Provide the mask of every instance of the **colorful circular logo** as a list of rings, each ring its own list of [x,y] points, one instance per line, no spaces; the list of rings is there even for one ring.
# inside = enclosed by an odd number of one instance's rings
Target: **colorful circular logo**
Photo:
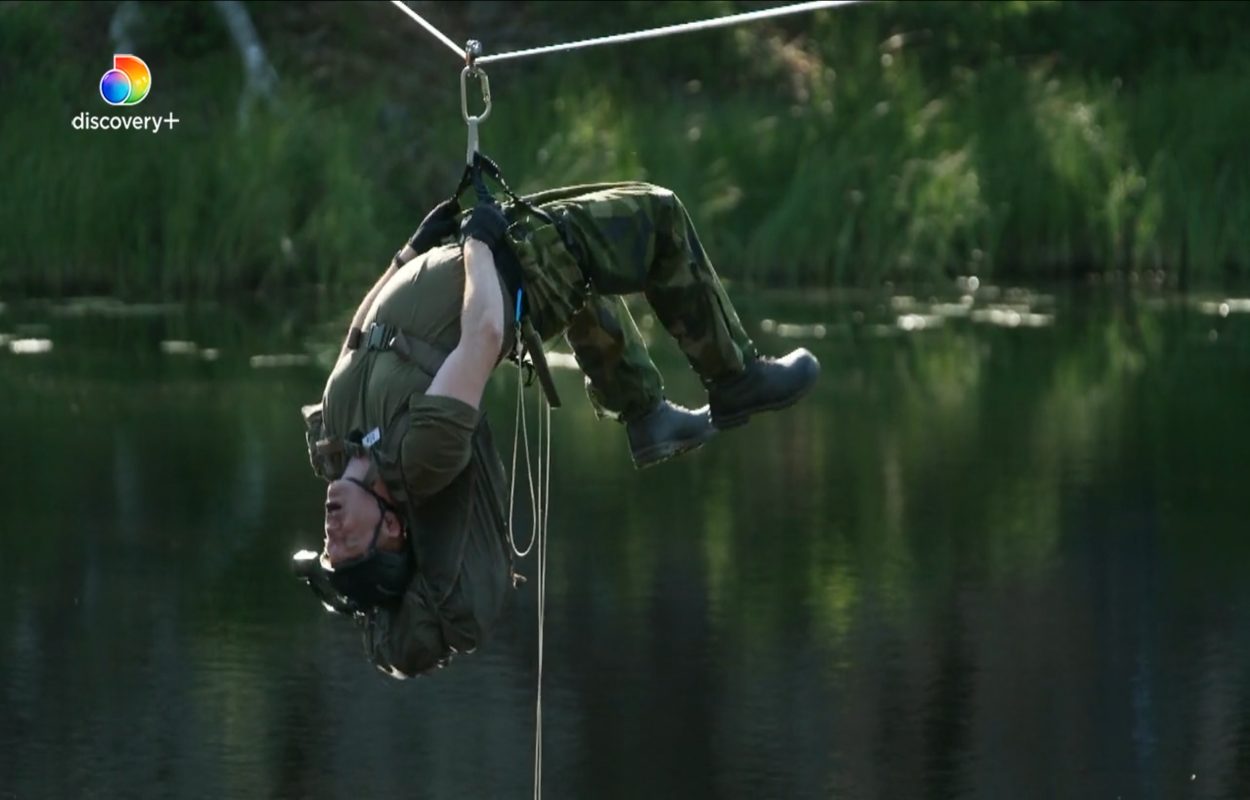
[[[114,106],[139,104],[147,95],[151,86],[151,73],[145,62],[137,56],[126,54],[114,54],[113,59],[113,67],[103,75],[100,81],[100,93],[105,102]]]

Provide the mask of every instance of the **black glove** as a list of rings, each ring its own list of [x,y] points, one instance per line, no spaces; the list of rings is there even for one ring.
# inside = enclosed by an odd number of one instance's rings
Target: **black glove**
[[[442,240],[455,236],[457,229],[457,217],[461,209],[457,198],[442,201],[428,213],[407,244],[419,255],[438,245]]]
[[[503,242],[509,223],[498,204],[494,202],[479,202],[470,212],[463,217],[460,227],[462,245],[469,238],[474,238],[484,243],[495,253]]]

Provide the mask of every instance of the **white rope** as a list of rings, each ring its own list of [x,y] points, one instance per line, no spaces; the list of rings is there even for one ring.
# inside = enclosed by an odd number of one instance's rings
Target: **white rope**
[[[542,692],[544,665],[544,645],[548,528],[550,501],[550,481],[552,465],[551,448],[551,407],[544,396],[540,397],[537,424],[537,457],[531,461],[529,442],[528,416],[525,411],[523,369],[518,365],[517,386],[517,399],[509,497],[508,540],[514,554],[524,559],[537,544],[537,658],[534,767],[534,800],[541,798],[542,774]],[[516,546],[513,530],[517,458],[522,440],[524,442],[525,464],[532,511],[532,528],[530,541],[523,550]],[[535,468],[538,474],[535,481]]]
[[[815,0],[705,20],[660,27],[630,33],[611,35],[592,39],[483,56],[476,59],[478,65],[533,56],[603,45],[625,43],[738,24],[769,18],[859,3],[864,0]]]
[[[458,56],[461,61],[464,61],[466,57],[465,51],[409,7],[400,0],[391,0],[392,4],[424,28],[441,42],[447,46]]]
[[[539,514],[538,572],[537,603],[538,631],[535,730],[534,782],[534,800],[540,800],[542,783],[542,754],[543,734],[542,695],[544,664],[544,642],[548,531],[548,516],[550,504],[551,444],[551,406],[543,399],[539,417],[540,457],[538,465],[539,477],[539,492],[542,499]],[[542,430],[545,417],[546,443],[544,449]],[[544,474],[544,460],[540,454],[545,448],[545,478]]]
[[[514,554],[517,558],[525,558],[531,551],[540,533],[538,511],[539,498],[536,494],[529,444],[528,417],[525,411],[523,368],[522,362],[518,364],[516,415],[514,425],[514,438],[512,454],[509,497],[508,540]],[[515,541],[513,521],[514,517],[516,472],[519,439],[524,441],[525,463],[533,518],[531,524],[531,539],[524,549],[518,548]],[[539,455],[539,468],[541,471],[541,449]],[[541,424],[541,409],[539,419]]]

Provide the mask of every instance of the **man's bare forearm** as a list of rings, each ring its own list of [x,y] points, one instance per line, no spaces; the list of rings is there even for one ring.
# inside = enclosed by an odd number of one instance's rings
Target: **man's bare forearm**
[[[466,240],[464,247],[465,281],[461,318],[461,344],[481,347],[497,356],[502,345],[504,313],[502,294],[493,255],[489,248],[478,240],[470,238]]]
[[[484,244],[470,237],[463,246],[465,278],[460,325],[460,340],[434,376],[427,391],[428,395],[452,397],[478,409],[485,385],[501,355],[503,336],[503,300],[491,250]]]

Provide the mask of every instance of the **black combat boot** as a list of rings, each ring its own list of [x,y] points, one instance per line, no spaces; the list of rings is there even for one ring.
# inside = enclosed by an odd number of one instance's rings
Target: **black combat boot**
[[[716,428],[722,430],[742,425],[755,413],[788,407],[802,397],[814,384],[820,372],[819,362],[807,349],[800,348],[780,358],[758,357],[748,360],[743,373],[709,384],[708,391],[712,421]]]
[[[708,406],[694,410],[690,410],[664,399],[649,411],[625,422],[632,457],[637,469],[645,468],[699,447],[717,433],[711,422]]]

